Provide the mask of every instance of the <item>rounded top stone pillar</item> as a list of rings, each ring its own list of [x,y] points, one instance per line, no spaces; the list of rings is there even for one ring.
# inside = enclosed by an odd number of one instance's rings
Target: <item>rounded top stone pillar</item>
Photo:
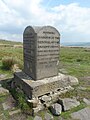
[[[44,78],[54,76],[58,74],[58,69],[57,65],[58,67],[59,55],[60,39],[60,35],[57,29],[51,26],[43,26],[39,27],[37,26],[33,27],[31,26],[27,26],[24,31],[23,36],[23,45],[24,51],[23,49],[24,57],[24,72],[34,79],[34,80],[38,80]]]

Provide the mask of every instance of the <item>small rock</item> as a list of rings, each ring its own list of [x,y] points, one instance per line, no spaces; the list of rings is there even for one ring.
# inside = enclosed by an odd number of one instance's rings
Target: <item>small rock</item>
[[[30,106],[32,106],[34,108],[38,106],[39,102],[38,98],[35,98],[31,100],[26,100],[29,102]]]
[[[5,79],[7,75],[6,74],[4,75],[5,74],[0,74],[0,80],[4,79],[4,77]]]
[[[68,76],[69,81],[71,86],[74,85],[78,85],[79,83],[78,79],[77,78],[72,76]]]
[[[9,114],[10,116],[14,114],[20,113],[21,111],[19,108],[18,110],[14,110],[9,112]]]
[[[70,86],[65,87],[65,89],[70,90],[74,90],[74,88],[69,85]]]
[[[3,109],[5,110],[10,109],[10,106],[7,105],[7,103],[2,103]]]
[[[85,98],[82,100],[88,105],[90,105],[90,100],[89,100]]]
[[[1,117],[5,114],[3,112],[1,115],[0,113],[0,117]]]
[[[32,108],[33,110],[33,114],[38,112],[44,109],[44,108],[43,104],[39,104],[36,108]]]
[[[34,120],[42,120],[42,118],[38,116],[35,116]]]
[[[46,95],[45,95],[41,97],[41,99],[44,103],[45,102],[51,101],[51,97]]]
[[[15,72],[21,71],[20,70],[18,64],[14,64],[12,67],[12,71]]]
[[[77,88],[80,90],[86,90],[88,88],[80,86]]]
[[[9,94],[9,91],[6,89],[2,87],[0,87],[0,94],[4,95]]]
[[[64,74],[68,74],[68,72],[63,68],[58,70],[60,71],[59,72]]]
[[[56,115],[60,115],[62,111],[62,106],[60,104],[56,103],[54,104],[50,107],[51,109],[52,114]]]
[[[51,114],[47,113],[45,115],[45,119],[43,120],[53,120],[53,116]]]
[[[75,99],[67,98],[63,98],[65,99],[60,99],[59,102],[60,103],[62,104],[64,111],[70,110],[70,109],[78,106],[79,104],[80,106],[80,102]]]

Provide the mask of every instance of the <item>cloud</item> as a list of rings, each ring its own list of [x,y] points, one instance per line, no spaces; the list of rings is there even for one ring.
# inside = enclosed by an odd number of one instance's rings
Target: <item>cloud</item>
[[[90,33],[90,13],[89,15],[90,11],[90,8],[82,7],[80,7],[80,5],[76,3],[71,3],[73,4],[65,5],[61,5],[53,8],[53,10],[54,10],[56,14],[58,14],[59,19],[57,20],[56,20],[58,24],[61,23],[61,28],[63,33],[67,35],[67,38],[64,38],[68,41],[75,41],[73,42],[77,41],[76,42],[80,41],[84,42],[82,41],[86,42],[84,41],[89,41],[90,37],[89,35]]]
[[[58,20],[57,18],[56,21],[60,21],[65,28],[66,31],[69,27],[69,31],[70,30],[76,29],[77,26],[82,26],[82,23],[84,26],[84,23],[88,22],[90,21],[88,21],[90,17],[89,12],[90,12],[90,8],[83,8],[78,5],[79,4],[74,3],[67,5],[63,5],[57,6],[53,8],[52,9],[54,13],[58,16]],[[79,28],[78,30],[80,30]],[[72,28],[74,29],[71,29]]]
[[[79,40],[84,41],[90,39],[90,35],[89,37],[90,31],[90,8],[85,7],[81,7],[80,4],[76,3],[72,3],[65,5],[60,5],[52,7],[54,8],[49,8],[47,9],[43,3],[43,0],[17,0],[19,1],[13,0],[0,0],[0,37],[6,36],[4,37],[8,39],[12,38],[18,40],[21,38],[23,32],[25,27],[28,25],[52,25],[56,27],[61,33],[62,39],[64,42],[71,41]],[[46,6],[48,6],[49,5],[51,0],[49,0]],[[88,35],[88,39],[87,37]]]

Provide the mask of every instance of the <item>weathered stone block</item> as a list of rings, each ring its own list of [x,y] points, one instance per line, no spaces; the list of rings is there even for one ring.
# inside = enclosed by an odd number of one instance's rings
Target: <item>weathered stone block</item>
[[[51,101],[51,97],[46,95],[45,95],[41,97],[41,101],[46,102],[47,102]]]
[[[60,40],[60,35],[58,31],[54,27],[50,26],[34,27],[28,26],[24,31],[23,36],[23,40],[24,56],[24,72],[29,75],[29,76],[33,78],[33,80],[39,80],[43,78],[54,76],[58,74],[58,68],[59,54],[59,50],[60,44],[59,46]]]
[[[67,98],[63,98],[65,99],[59,99],[59,103],[61,103],[63,107],[64,111],[70,110],[71,109],[80,105],[80,102],[75,99]]]
[[[59,88],[63,88],[71,85],[70,84],[70,83],[68,79],[68,76],[63,75],[61,74],[57,76],[43,79],[41,80],[35,81],[33,80],[28,76],[24,73],[22,72],[16,72],[14,75],[14,81],[15,81],[17,86],[20,86],[27,95],[28,96],[30,97],[28,98],[33,98],[37,97],[36,98],[40,96],[44,95],[51,92],[51,91],[53,92],[59,89]]]
[[[71,116],[73,119],[82,120],[90,120],[90,108],[88,107],[85,108],[71,114]]]
[[[60,115],[62,111],[62,106],[60,104],[56,103],[54,104],[50,107],[51,111],[54,115]]]

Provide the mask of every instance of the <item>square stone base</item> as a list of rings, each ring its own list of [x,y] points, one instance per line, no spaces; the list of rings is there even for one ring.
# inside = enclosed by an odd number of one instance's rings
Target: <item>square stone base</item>
[[[71,80],[70,82],[69,76],[64,75],[62,74],[58,74],[58,76],[51,77],[49,78],[45,78],[41,80],[36,81],[32,80],[29,76],[24,73],[25,72],[19,71],[21,72],[16,72],[14,75],[14,80],[16,85],[22,89],[28,97],[32,99],[32,98],[39,97],[46,94],[51,94],[49,93],[54,92],[66,87],[70,86],[71,84]]]

